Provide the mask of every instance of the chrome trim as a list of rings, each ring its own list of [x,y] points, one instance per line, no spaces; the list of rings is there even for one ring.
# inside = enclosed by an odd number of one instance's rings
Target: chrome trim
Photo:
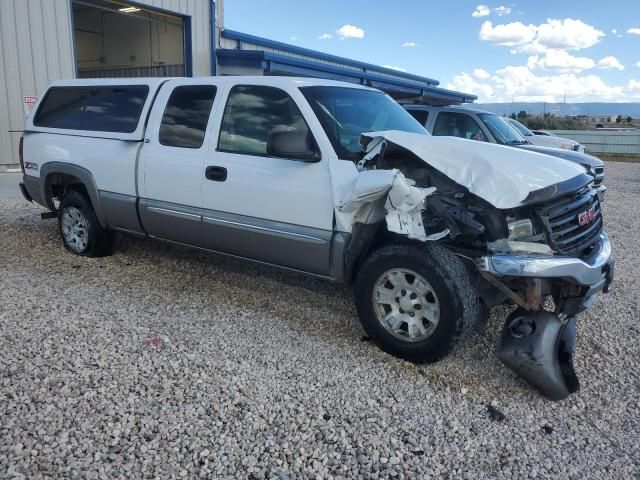
[[[572,257],[524,255],[508,255],[500,254],[481,257],[478,264],[478,269],[500,276],[550,278],[564,278],[572,280],[582,286],[592,286],[603,282],[604,274],[603,267],[613,261],[612,248],[606,232],[602,232],[596,249],[590,256],[584,259]]]
[[[316,237],[308,235],[287,231],[269,228],[256,225],[239,222],[206,216],[203,216],[203,222],[205,223],[219,225],[228,225],[242,229],[260,232],[265,232],[289,238],[292,237],[301,239],[304,241],[308,241],[312,243],[327,244],[326,240]]]
[[[192,220],[196,219],[201,222],[202,216],[200,215],[183,212],[178,211],[159,207],[151,207],[151,206],[146,208],[151,211],[162,214],[165,214],[170,216]]]

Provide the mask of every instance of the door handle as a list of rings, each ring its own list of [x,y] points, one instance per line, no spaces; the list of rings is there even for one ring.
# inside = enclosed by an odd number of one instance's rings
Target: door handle
[[[209,180],[222,182],[226,180],[227,176],[227,169],[223,167],[213,166],[208,166],[205,171],[205,177]]]

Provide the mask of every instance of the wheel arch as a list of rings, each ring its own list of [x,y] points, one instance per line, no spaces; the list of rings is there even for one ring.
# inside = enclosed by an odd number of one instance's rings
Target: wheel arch
[[[40,185],[41,191],[41,197],[46,206],[52,211],[56,210],[53,200],[55,187],[81,186],[85,191],[91,203],[100,224],[103,228],[107,228],[107,222],[101,205],[99,193],[93,176],[90,171],[83,167],[72,164],[60,162],[48,162],[41,167],[40,174],[42,180]]]
[[[420,245],[421,243],[400,235],[387,231],[385,220],[374,223],[355,223],[352,228],[352,232],[345,250],[344,257],[344,283],[351,285],[354,283],[360,268],[368,256],[373,252],[385,246],[394,244],[411,245]]]

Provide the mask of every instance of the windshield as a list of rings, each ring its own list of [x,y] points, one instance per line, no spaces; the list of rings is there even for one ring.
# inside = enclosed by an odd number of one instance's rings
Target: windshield
[[[510,145],[516,145],[525,144],[526,142],[521,134],[509,125],[505,119],[497,115],[482,113],[478,115],[490,131],[491,133],[499,144]]]
[[[344,87],[333,87],[317,86],[315,87],[304,87],[300,89],[315,113],[338,155],[340,159],[361,160],[364,151],[360,143],[360,137],[362,133],[387,130],[397,130],[428,135],[427,131],[406,111],[397,103],[386,94],[376,91]]]
[[[510,125],[516,129],[524,136],[533,136],[533,132],[531,131],[525,126],[516,120],[510,119],[509,121]]]

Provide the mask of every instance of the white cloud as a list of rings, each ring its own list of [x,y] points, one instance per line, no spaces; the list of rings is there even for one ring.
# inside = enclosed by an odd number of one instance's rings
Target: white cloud
[[[524,100],[529,100],[533,98],[543,98],[549,101],[556,101],[562,99],[565,94],[573,100],[592,98],[612,100],[623,98],[623,87],[609,86],[599,77],[595,75],[578,76],[574,74],[544,75],[538,76],[524,66],[510,66],[498,71],[494,81],[497,89],[505,99],[513,98]]]
[[[549,70],[554,70],[561,73],[581,72],[581,71],[594,68],[596,66],[596,62],[590,58],[586,57],[575,57],[563,50],[549,50],[543,55],[536,55],[528,57],[527,65],[530,70],[540,69]]]
[[[484,17],[489,16],[492,12],[498,16],[505,16],[511,14],[512,10],[511,6],[515,6],[513,4],[510,6],[499,6],[492,10],[488,6],[484,5],[478,5],[474,11],[472,12],[472,16],[476,18]],[[518,12],[521,14],[523,12]]]
[[[318,37],[318,39],[323,40],[325,40],[333,38],[334,37],[330,34],[328,33],[324,33]]]
[[[496,45],[513,46],[524,44],[531,41],[535,38],[536,28],[534,25],[525,25],[520,22],[514,22],[507,24],[493,26],[492,22],[486,20],[482,25],[479,33],[480,39]]]
[[[408,71],[404,68],[398,66],[388,65],[383,65],[383,67],[401,72],[405,72]]]
[[[297,40],[297,37],[296,36],[292,36],[291,35],[290,40],[293,41]]]
[[[476,78],[484,80],[485,79],[489,79],[490,75],[487,71],[481,68],[475,68],[472,73]]]
[[[335,31],[341,39],[349,39],[351,38],[360,39],[364,38],[365,33],[363,29],[359,27],[350,24],[346,24]]]
[[[538,32],[536,36],[536,41],[540,47],[547,49],[553,49],[578,50],[591,47],[600,41],[605,35],[603,32],[590,25],[578,20],[568,18],[563,20],[548,19],[547,22],[538,26]]]
[[[455,76],[452,82],[447,85],[447,88],[475,95],[482,99],[491,99],[494,95],[494,90],[492,86],[485,83],[478,82],[467,73],[462,73]]]
[[[407,48],[411,48],[419,46],[419,44],[415,42],[409,41],[411,42],[406,42],[402,44],[402,47]]]
[[[630,79],[627,85],[627,93],[632,96],[640,98],[640,81],[634,79]]]
[[[612,29],[611,32],[612,34],[616,34],[618,33],[617,29]]]
[[[635,63],[635,66],[639,68],[640,68],[640,61],[639,61]]]
[[[491,77],[481,81],[464,72],[454,76],[453,81],[448,84],[447,88],[475,94],[479,96],[479,101],[487,101],[508,102],[513,100],[520,101],[540,101],[555,102],[562,101],[565,95],[573,101],[605,100],[616,101],[631,96],[640,96],[640,81],[632,80],[625,85],[609,85],[596,75],[579,75],[574,73],[546,74],[538,75],[525,66],[509,66],[495,72]]]
[[[479,35],[482,40],[498,45],[514,47],[512,53],[519,53],[523,52],[532,53],[541,53],[551,50],[578,50],[591,47],[600,41],[606,35],[601,31],[579,20],[567,18],[563,20],[549,19],[545,23],[538,25],[526,25],[520,22],[493,25],[490,21],[485,21],[481,27]]]
[[[608,56],[598,61],[597,66],[601,69],[614,69],[622,71],[625,67],[619,61],[616,57],[612,56]]]
[[[494,14],[495,12],[498,16],[502,16],[509,15],[511,12],[511,8],[509,7],[501,6],[494,9]]]
[[[472,14],[472,16],[476,18],[483,17],[490,15],[491,11],[488,6],[484,5],[478,5]]]
[[[639,35],[640,35],[640,28],[633,27],[635,28],[631,28],[628,30],[627,31],[628,34]]]

